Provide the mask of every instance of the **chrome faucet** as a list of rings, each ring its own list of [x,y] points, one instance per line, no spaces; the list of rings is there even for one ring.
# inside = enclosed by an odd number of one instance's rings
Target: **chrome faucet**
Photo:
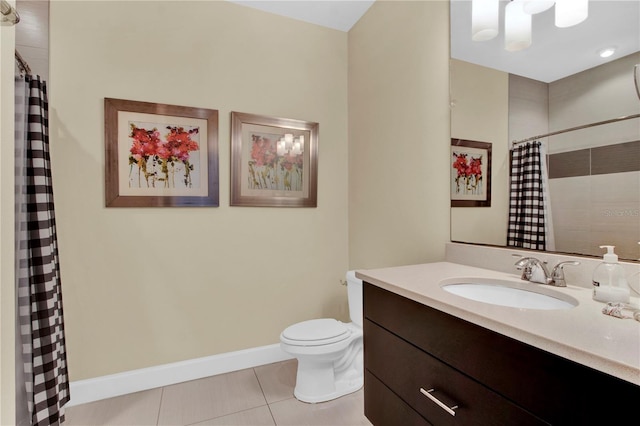
[[[566,287],[566,282],[563,267],[566,265],[579,265],[581,262],[573,261],[566,261],[558,263],[550,273],[546,266],[546,262],[540,261],[539,259],[532,257],[523,257],[516,262],[515,265],[518,270],[522,270],[522,274],[521,279],[527,281],[545,284],[560,287]]]

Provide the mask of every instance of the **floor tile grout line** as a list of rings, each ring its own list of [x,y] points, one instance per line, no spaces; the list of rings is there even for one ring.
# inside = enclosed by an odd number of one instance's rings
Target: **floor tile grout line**
[[[223,414],[210,418],[198,420],[192,423],[187,423],[182,426],[190,426],[198,424],[202,422],[213,420],[236,414],[255,409],[260,407],[269,406],[263,389],[259,379],[255,370],[255,368],[248,368],[244,369],[218,375],[210,376],[207,378],[212,378],[212,377],[232,374],[248,370],[252,370],[260,389],[262,394],[264,403],[257,406],[250,407],[236,411],[231,412]],[[198,380],[204,380],[202,379],[195,379]],[[163,391],[164,393],[164,386]]]
[[[255,367],[254,366],[253,371],[255,376],[265,400],[266,405],[275,426],[276,425],[277,426],[273,413],[271,409],[271,405],[267,399],[261,382],[258,375]]]
[[[159,425],[159,420],[161,412],[161,409],[164,397],[165,386],[164,385],[161,389],[161,393],[160,400],[158,406],[158,410],[156,418],[156,426]]]
[[[266,405],[269,405],[269,403],[267,400],[262,384],[256,371],[256,370],[255,366],[252,370],[257,381],[264,399]]]
[[[275,426],[278,426],[272,411],[271,406],[270,404],[267,404],[267,407],[269,411],[271,417]]]
[[[184,426],[191,426],[196,425],[201,423],[226,417],[253,410],[263,407],[268,407],[268,403],[263,405],[257,406],[244,409],[234,412],[221,415],[206,419],[196,421],[192,423],[185,424]]]

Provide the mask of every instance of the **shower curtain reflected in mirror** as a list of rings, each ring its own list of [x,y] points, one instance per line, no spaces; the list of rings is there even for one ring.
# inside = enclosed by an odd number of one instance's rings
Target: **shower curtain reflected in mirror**
[[[521,143],[510,151],[510,188],[509,217],[507,237],[507,246],[541,250],[555,250],[550,204],[548,174],[546,159],[546,149],[541,141]]]
[[[24,76],[16,79],[15,97],[16,127],[16,288],[17,304],[16,308],[17,342],[21,348],[19,356],[23,361],[23,369],[17,373],[17,400],[25,403],[26,407],[16,407],[18,419],[24,414],[32,425],[58,425],[64,421],[64,406],[70,399],[67,368],[60,275],[49,148],[48,125],[48,105],[45,82],[41,81],[39,76]]]

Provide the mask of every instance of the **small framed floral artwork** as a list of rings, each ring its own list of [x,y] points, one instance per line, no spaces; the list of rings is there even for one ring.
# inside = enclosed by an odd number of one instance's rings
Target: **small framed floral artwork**
[[[276,118],[244,113],[231,112],[231,206],[290,207],[317,207],[318,123],[292,119]]]
[[[104,104],[105,118],[105,197],[107,207],[173,207],[200,206],[217,207],[219,203],[218,158],[218,110],[105,98]]]
[[[451,139],[450,175],[451,187],[451,207],[491,207],[491,143],[457,139]]]

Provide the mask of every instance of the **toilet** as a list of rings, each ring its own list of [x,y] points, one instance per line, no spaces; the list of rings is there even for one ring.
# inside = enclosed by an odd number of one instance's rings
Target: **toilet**
[[[334,319],[327,318],[308,320],[289,326],[280,334],[280,346],[283,351],[297,358],[298,364],[296,383],[294,395],[298,400],[309,403],[315,403],[328,401],[359,390],[363,385],[363,335],[362,280],[355,278],[355,271],[349,271],[346,275],[350,318],[352,322],[344,323]]]

